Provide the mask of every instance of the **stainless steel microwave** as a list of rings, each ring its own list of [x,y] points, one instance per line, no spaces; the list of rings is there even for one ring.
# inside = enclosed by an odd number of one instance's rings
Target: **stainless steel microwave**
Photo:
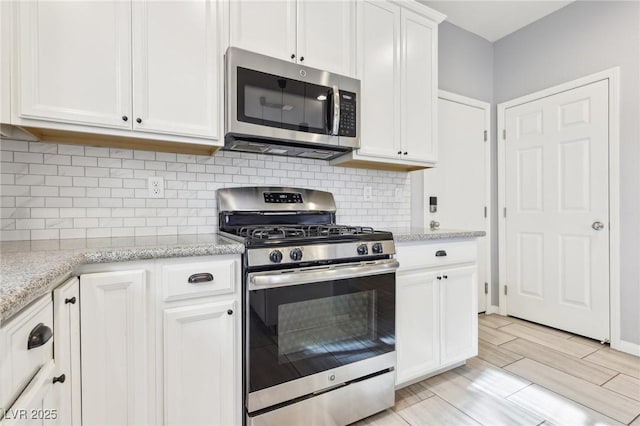
[[[258,54],[237,48],[231,47],[226,52],[225,95],[225,149],[229,150],[330,160],[359,147],[360,85],[359,80]]]

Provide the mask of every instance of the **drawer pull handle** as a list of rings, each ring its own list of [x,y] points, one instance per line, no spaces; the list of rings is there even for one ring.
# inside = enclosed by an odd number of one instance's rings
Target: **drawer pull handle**
[[[66,379],[66,378],[65,374],[63,374],[58,377],[54,377],[53,380],[53,382],[54,384],[59,382],[60,383],[64,383]]]
[[[70,298],[66,298],[65,300],[65,304],[75,304],[76,302],[76,297],[74,296]]]
[[[214,276],[210,273],[198,273],[192,275],[188,278],[188,282],[194,284],[209,282],[215,281],[214,280]]]
[[[437,252],[436,250],[435,256],[438,257],[442,257],[447,256],[447,254],[445,250],[438,250]]]
[[[53,337],[52,329],[42,323],[38,323],[33,329],[30,333],[28,339],[28,343],[27,348],[28,350],[42,346],[46,343]]]

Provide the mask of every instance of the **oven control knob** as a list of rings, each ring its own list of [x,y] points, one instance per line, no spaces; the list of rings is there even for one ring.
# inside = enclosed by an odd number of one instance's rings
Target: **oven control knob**
[[[290,258],[294,261],[299,261],[302,259],[303,255],[302,251],[300,248],[296,248],[290,251]]]
[[[379,243],[374,243],[372,246],[372,252],[378,254],[379,254],[383,253],[383,249],[382,244],[378,242]]]
[[[273,263],[279,263],[281,262],[283,257],[282,252],[278,250],[275,250],[271,252],[270,251],[269,258]]]
[[[367,255],[368,253],[368,248],[366,244],[360,244],[357,248],[357,253],[360,255]]]

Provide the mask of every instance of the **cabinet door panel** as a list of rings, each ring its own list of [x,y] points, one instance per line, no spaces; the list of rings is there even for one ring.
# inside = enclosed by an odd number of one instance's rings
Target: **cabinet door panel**
[[[439,298],[435,272],[417,272],[419,273],[397,274],[396,328],[397,340],[397,372],[396,383],[400,384],[424,375],[436,369],[439,364]]]
[[[59,407],[56,403],[56,399],[52,395],[52,391],[57,383],[54,385],[52,379],[54,376],[55,364],[53,360],[49,360],[37,373],[29,383],[11,407],[6,410],[2,410],[3,418],[1,424],[4,426],[24,426],[47,425],[54,424],[51,419],[54,409],[57,416],[59,413]]]
[[[256,0],[230,1],[230,45],[258,53],[286,60],[292,60],[291,55],[296,53],[296,0],[266,0],[262,1]]]
[[[434,133],[435,129],[435,109],[437,98],[437,77],[435,65],[437,60],[437,24],[430,20],[407,10],[402,10],[402,126],[401,136],[406,159],[420,161],[435,161],[437,153]]]
[[[222,95],[223,29],[223,2],[219,0],[198,0],[200,1],[133,2],[134,76],[134,106],[135,118],[133,125],[135,130],[180,135],[219,139]],[[171,31],[170,28],[189,28],[184,31]]]
[[[355,1],[326,1],[308,0],[310,1],[298,1],[297,52],[299,63],[331,72],[350,76],[354,74],[355,52]]]
[[[236,354],[234,337],[235,305],[233,301],[220,302],[172,308],[164,310],[164,383],[165,423],[169,425],[194,424],[231,425],[237,423],[236,414],[238,404],[235,385]],[[227,314],[230,309],[233,314]]]
[[[130,4],[126,2],[34,1],[16,2],[17,16],[15,31],[15,69],[16,82],[15,113],[22,118],[32,118],[131,129],[131,17]],[[127,116],[127,121],[122,120],[122,116]]]
[[[444,365],[464,360],[477,355],[477,266],[472,266],[447,270],[440,274],[443,278],[440,282],[440,309],[441,313],[440,336],[441,365]]]
[[[400,7],[387,2],[363,1],[357,3],[358,13],[357,26],[358,30],[357,43],[357,76],[361,81],[361,153],[379,156],[397,158],[400,150],[399,118],[400,110]]]
[[[148,332],[146,324],[147,319],[146,298],[147,287],[146,270],[135,270],[81,275],[81,319],[82,409],[82,424],[122,425],[133,424],[148,424],[148,375],[154,372],[147,354],[147,344]]]

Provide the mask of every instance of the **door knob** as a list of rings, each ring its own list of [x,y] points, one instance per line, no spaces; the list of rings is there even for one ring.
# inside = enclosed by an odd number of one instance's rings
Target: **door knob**
[[[603,229],[604,228],[604,224],[602,222],[596,221],[592,224],[592,227],[593,229],[598,231]]]

